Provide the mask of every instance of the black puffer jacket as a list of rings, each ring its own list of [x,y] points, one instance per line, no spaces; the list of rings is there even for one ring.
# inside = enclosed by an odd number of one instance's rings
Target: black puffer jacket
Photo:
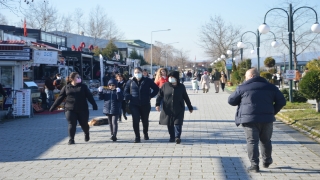
[[[99,93],[99,98],[102,100],[104,100],[104,104],[103,113],[105,114],[120,115],[121,103],[123,99],[123,92],[116,92],[116,90],[104,89],[103,91]]]
[[[236,91],[232,93],[229,97],[228,101],[229,105],[238,106],[235,119],[237,125],[244,123],[270,123],[275,121],[275,115],[280,111],[282,107],[286,105],[286,101],[283,95],[276,86],[270,83],[264,78],[258,76],[250,79],[245,82],[237,87]]]
[[[135,77],[130,80],[127,81],[124,91],[125,99],[130,101],[130,104],[133,105],[137,105],[139,106],[146,105],[150,104],[150,99],[157,95],[159,91],[159,89],[157,85],[149,78],[142,77],[139,83]],[[151,91],[152,88],[152,93]],[[131,85],[132,83],[132,87]]]
[[[58,107],[63,101],[66,97],[65,106],[65,111],[69,110],[79,112],[84,111],[88,111],[88,105],[87,100],[92,104],[93,108],[93,110],[97,110],[98,108],[96,103],[90,91],[87,86],[87,85],[80,83],[75,86],[69,83],[61,89],[60,93],[58,97],[50,109],[50,111],[51,111]]]

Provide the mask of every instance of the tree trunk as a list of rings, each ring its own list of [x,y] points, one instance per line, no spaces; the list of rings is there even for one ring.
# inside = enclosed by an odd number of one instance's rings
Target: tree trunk
[[[319,99],[317,100],[316,101],[316,112],[320,112],[320,99]]]

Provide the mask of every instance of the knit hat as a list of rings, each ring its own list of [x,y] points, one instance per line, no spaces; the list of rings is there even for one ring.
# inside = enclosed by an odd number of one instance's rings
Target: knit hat
[[[181,83],[180,82],[179,73],[178,71],[173,71],[169,73],[168,76],[169,78],[170,76],[175,78],[177,80],[177,84]]]
[[[113,84],[117,87],[118,82],[114,79],[113,78],[108,81],[108,85]]]

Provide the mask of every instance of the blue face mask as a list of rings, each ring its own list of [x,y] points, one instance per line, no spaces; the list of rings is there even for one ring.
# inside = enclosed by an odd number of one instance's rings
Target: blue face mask
[[[142,77],[142,73],[138,73],[134,74],[134,78],[135,76],[137,79],[141,79]]]

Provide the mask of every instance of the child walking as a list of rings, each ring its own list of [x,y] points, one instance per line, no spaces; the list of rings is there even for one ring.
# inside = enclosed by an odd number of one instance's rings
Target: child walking
[[[195,92],[198,93],[199,85],[198,84],[197,77],[194,77],[192,81],[192,86],[194,94]]]
[[[105,90],[103,87],[99,87],[99,98],[100,100],[104,100],[104,105],[103,112],[108,118],[111,134],[111,140],[116,141],[117,141],[118,122],[117,121],[121,115],[121,106],[123,99],[124,98],[120,88],[118,87],[117,86],[117,81],[114,79],[112,79],[108,81],[108,86]]]

